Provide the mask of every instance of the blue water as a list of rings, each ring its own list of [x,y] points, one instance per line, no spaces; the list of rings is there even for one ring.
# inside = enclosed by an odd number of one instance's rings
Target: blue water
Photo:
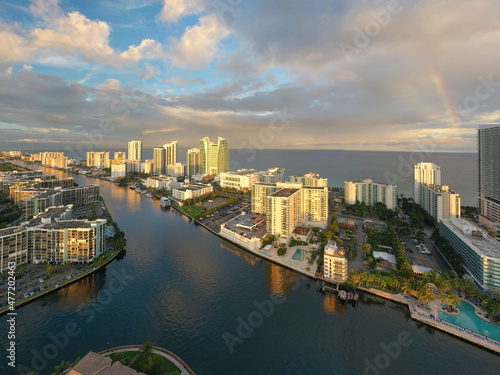
[[[302,261],[303,259],[303,250],[299,249],[297,249],[295,253],[292,257],[292,259]]]
[[[459,307],[461,314],[457,316],[447,314],[443,312],[439,312],[439,318],[446,321],[489,337],[500,341],[500,324],[496,324],[487,322],[477,317],[475,313],[474,308],[471,304],[462,301],[462,303]]]

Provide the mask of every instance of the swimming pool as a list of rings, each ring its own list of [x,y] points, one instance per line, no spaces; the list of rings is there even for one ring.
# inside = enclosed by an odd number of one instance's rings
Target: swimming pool
[[[292,257],[292,259],[296,260],[303,261],[305,256],[305,251],[301,249],[297,249],[295,253]]]
[[[476,316],[473,306],[467,302],[461,300],[461,305],[458,306],[460,310],[461,314],[457,316],[450,315],[440,311],[439,314],[439,318],[446,321],[489,337],[500,341],[500,324],[496,324],[487,322]]]

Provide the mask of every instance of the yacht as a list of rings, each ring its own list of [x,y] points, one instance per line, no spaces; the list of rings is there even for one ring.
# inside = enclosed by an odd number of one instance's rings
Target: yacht
[[[162,197],[160,201],[162,207],[170,207],[171,205],[171,201],[170,199],[166,197]]]

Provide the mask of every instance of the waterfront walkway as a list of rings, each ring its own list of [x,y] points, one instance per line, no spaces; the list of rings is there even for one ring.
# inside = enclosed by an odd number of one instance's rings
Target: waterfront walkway
[[[416,320],[417,320],[470,342],[471,342],[500,354],[500,341],[488,337],[478,333],[446,321],[439,318],[439,312],[441,309],[438,299],[428,304],[407,297],[401,294],[393,294],[370,288],[358,287],[359,289],[386,299],[408,305],[411,317]]]
[[[478,333],[446,321],[439,318],[439,312],[440,308],[435,301],[428,307],[423,304],[417,304],[414,300],[409,300],[408,304],[412,318],[420,321],[468,341],[470,341],[476,344],[487,348],[500,354],[500,341],[498,341]]]
[[[152,353],[160,355],[167,359],[173,363],[178,367],[181,372],[181,375],[195,375],[194,371],[190,369],[188,365],[180,358],[175,354],[163,348],[158,347],[154,345]],[[114,348],[99,352],[99,354],[106,355],[123,352],[134,351],[139,351],[142,347],[138,345],[129,345],[127,346],[122,346]]]

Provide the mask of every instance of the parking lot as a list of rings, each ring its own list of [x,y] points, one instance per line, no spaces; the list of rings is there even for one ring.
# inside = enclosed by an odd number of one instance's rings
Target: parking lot
[[[60,265],[56,273],[50,277],[47,276],[46,264],[30,264],[26,273],[23,277],[16,276],[16,288],[15,295],[16,301],[20,301],[26,298],[42,291],[46,289],[60,284],[66,281],[92,269],[93,265],[91,264],[80,264],[72,263],[67,265]],[[8,281],[7,276],[1,276],[0,287],[1,292],[0,297],[0,308],[4,308],[7,304],[8,290]]]
[[[448,266],[439,253],[435,248],[431,240],[427,239],[424,242],[430,250],[431,254],[420,254],[416,246],[408,235],[399,233],[398,238],[405,242],[404,247],[405,248],[407,257],[413,264],[434,269],[440,269],[449,270]]]
[[[222,224],[230,220],[244,212],[249,214],[251,210],[249,202],[243,200],[238,202],[234,203],[219,210],[212,214],[202,218],[200,218],[200,221],[214,231],[219,232],[221,224]]]

